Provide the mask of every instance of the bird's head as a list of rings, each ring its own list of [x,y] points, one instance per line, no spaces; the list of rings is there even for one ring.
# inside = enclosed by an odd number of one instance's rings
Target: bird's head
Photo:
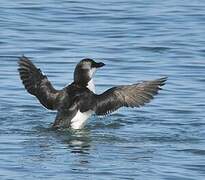
[[[82,59],[77,65],[74,72],[74,81],[82,84],[87,84],[93,77],[97,69],[103,67],[105,64],[102,62],[96,62],[92,59],[87,58],[83,59]]]

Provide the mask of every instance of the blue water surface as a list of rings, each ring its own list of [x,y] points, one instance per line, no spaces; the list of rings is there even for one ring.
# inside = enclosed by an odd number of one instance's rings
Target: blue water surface
[[[205,180],[205,174],[205,19],[205,1],[201,0],[160,0],[156,1],[152,0],[106,0],[102,1],[86,0],[63,0],[59,1],[51,0],[37,0],[33,1],[19,0],[10,1],[0,0],[0,7],[0,162],[0,179],[5,180],[68,179],[86,179],[103,180],[107,179],[174,180]],[[106,66],[97,72],[95,80],[98,94],[115,85],[135,83],[142,80],[149,80],[165,76],[169,77],[167,84],[154,101],[140,109],[123,108],[110,116],[100,117],[93,116],[83,130],[77,132],[66,130],[55,131],[50,128],[55,117],[55,113],[44,109],[35,98],[27,93],[20,82],[17,70],[18,57],[24,54],[29,57],[45,73],[56,88],[60,89],[72,81],[74,68],[77,62],[83,58],[88,57],[105,62]]]

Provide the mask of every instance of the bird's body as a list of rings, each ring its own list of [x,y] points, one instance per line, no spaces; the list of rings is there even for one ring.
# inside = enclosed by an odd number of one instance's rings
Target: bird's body
[[[31,94],[37,97],[41,104],[48,109],[53,110],[57,110],[57,115],[53,127],[70,127],[74,129],[79,129],[83,128],[86,123],[87,119],[93,114],[100,115],[105,115],[114,111],[123,106],[130,107],[138,107],[142,106],[150,101],[158,92],[161,86],[165,84],[166,78],[162,78],[157,80],[151,81],[143,81],[145,82],[129,85],[119,86],[111,88],[101,94],[95,94],[95,87],[93,79],[96,70],[104,65],[104,63],[97,63],[91,59],[84,59],[79,62],[76,67],[74,73],[74,81],[70,84],[61,90],[56,90],[51,84],[48,80],[46,76],[42,74],[41,70],[37,68],[29,59],[24,56],[19,59],[19,69],[20,77],[27,91]]]
[[[88,87],[84,87],[77,85],[79,84],[71,83],[73,84],[67,86],[63,91],[64,94],[58,108],[58,112],[53,126],[56,127],[71,127],[74,129],[80,129],[84,126],[87,119],[93,114],[93,110],[88,109],[94,105],[92,105],[93,101],[92,100],[94,96],[94,94]]]

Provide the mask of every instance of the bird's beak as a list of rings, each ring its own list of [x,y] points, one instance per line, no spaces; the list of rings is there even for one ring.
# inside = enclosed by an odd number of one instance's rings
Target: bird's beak
[[[99,68],[104,66],[106,65],[102,62],[98,62],[100,63],[96,63],[95,66],[97,68]]]

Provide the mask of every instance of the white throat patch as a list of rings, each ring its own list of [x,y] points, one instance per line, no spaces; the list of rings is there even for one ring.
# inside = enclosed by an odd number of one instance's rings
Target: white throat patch
[[[96,71],[96,68],[91,68],[89,71],[89,76],[91,79],[94,75]]]
[[[95,87],[93,79],[91,79],[88,83],[87,88],[94,93],[95,93]]]
[[[95,68],[91,68],[89,72],[89,76],[91,79],[88,83],[87,88],[91,91],[95,93],[95,87],[94,82],[92,78],[94,75],[97,69]]]

